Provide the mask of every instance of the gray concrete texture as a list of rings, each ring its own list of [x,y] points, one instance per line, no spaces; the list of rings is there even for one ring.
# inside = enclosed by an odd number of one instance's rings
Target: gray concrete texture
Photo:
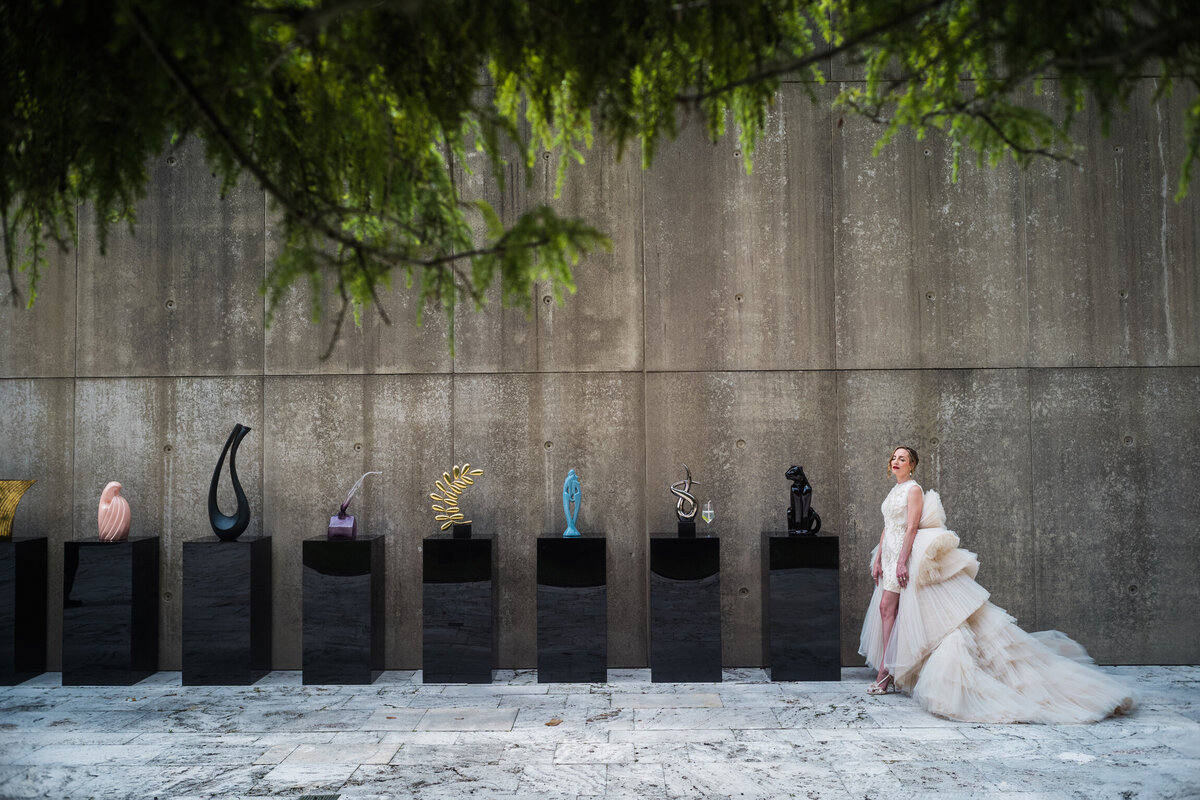
[[[253,185],[238,185],[222,200],[194,141],[155,160],[136,236],[117,229],[102,257],[83,208],[78,252],[55,256],[34,310],[0,307],[0,477],[39,479],[18,509],[17,535],[51,537],[51,665],[59,664],[61,541],[95,536],[95,505],[105,480],[122,480],[138,533],[163,536],[161,667],[179,669],[181,542],[209,537],[204,502],[212,467],[234,422],[252,426],[238,463],[255,512],[250,534],[275,537],[275,667],[300,667],[300,540],[317,535],[361,472],[380,468],[354,503],[363,531],[388,537],[388,668],[420,666],[420,538],[436,530],[427,496],[440,472],[467,460],[487,471],[463,501],[478,530],[500,538],[498,668],[527,668],[535,664],[535,536],[562,531],[560,481],[574,467],[583,479],[582,530],[608,536],[611,667],[647,665],[647,536],[674,525],[669,485],[688,463],[717,512],[711,531],[722,537],[725,666],[758,666],[760,636],[758,534],[783,527],[788,464],[804,464],[827,532],[841,536],[843,662],[855,666],[859,625],[871,590],[866,559],[878,539],[887,453],[901,441],[919,448],[921,482],[941,492],[953,527],[982,559],[981,581],[1027,629],[1061,628],[1107,663],[1197,663],[1200,651],[1192,610],[1200,603],[1200,494],[1200,204],[1172,200],[1182,152],[1180,101],[1148,102],[1154,83],[1145,82],[1107,140],[1087,133],[1081,163],[981,169],[968,162],[953,184],[946,143],[902,134],[877,159],[870,154],[880,128],[811,102],[798,84],[781,89],[749,175],[732,137],[711,145],[694,118],[643,173],[637,154],[597,147],[555,199],[553,159],[545,158],[528,186],[514,169],[502,192],[477,162],[463,184],[509,219],[539,202],[585,216],[613,236],[613,251],[589,257],[577,271],[578,290],[559,305],[540,287],[528,312],[497,307],[457,317],[455,359],[447,353],[445,316],[433,309],[414,327],[415,302],[401,286],[382,297],[392,325],[370,310],[322,362],[332,323],[311,324],[308,286],[289,292],[268,328],[258,287],[280,244],[269,204]]]

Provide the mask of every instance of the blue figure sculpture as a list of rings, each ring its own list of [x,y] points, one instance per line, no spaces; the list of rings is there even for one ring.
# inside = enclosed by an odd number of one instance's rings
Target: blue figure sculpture
[[[572,468],[564,481],[562,495],[564,512],[567,518],[568,525],[563,534],[563,538],[573,538],[582,536],[576,526],[576,520],[579,512],[581,501],[581,487],[579,479]]]

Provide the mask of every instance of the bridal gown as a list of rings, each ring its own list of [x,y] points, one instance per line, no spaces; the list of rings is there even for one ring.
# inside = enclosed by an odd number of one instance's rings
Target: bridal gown
[[[989,602],[989,593],[974,580],[980,566],[975,554],[959,548],[959,537],[945,527],[946,516],[937,492],[928,490],[909,562],[910,584],[902,590],[893,634],[885,653],[879,607],[886,580],[877,585],[863,626],[859,651],[874,669],[882,662],[900,690],[912,695],[929,713],[961,721],[1003,723],[1080,723],[1097,721],[1132,708],[1134,701],[1130,688],[1095,667],[1083,647],[1058,631],[1027,633],[1004,610]],[[909,482],[895,486],[883,505],[885,523],[882,562],[894,571],[900,544],[894,541],[896,524],[902,541]]]

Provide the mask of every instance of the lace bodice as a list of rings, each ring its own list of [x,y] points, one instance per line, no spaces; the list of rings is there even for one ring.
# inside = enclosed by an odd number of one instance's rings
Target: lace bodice
[[[912,486],[917,485],[915,481],[910,479],[893,487],[883,502],[881,508],[885,523],[885,527],[889,532],[898,531],[902,534],[906,526],[907,520],[907,499],[908,493]]]

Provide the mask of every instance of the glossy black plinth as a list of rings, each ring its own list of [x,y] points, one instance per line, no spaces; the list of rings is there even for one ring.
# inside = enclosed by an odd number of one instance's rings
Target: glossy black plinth
[[[537,539],[537,665],[539,682],[607,682],[607,618],[606,541],[604,537],[564,538],[560,536]]]
[[[720,541],[715,537],[681,538],[674,534],[653,534],[650,541],[651,673],[653,682],[721,682]]]
[[[45,672],[47,644],[47,590],[48,544],[46,537],[0,541],[0,685],[14,685]]]
[[[373,682],[384,669],[385,649],[385,541],[380,535],[352,540],[328,540],[324,537],[303,540],[303,650],[302,663],[304,684],[368,684]]]
[[[494,576],[498,550],[497,543],[490,535],[474,535],[472,539],[455,538],[449,534],[439,534],[423,539],[423,642],[422,659],[423,681],[427,683],[490,683],[492,678],[496,605]]]
[[[271,669],[272,610],[271,538],[225,541],[215,540],[183,543],[182,684],[187,685],[248,685],[260,679]]]
[[[62,635],[62,685],[130,685],[158,671],[159,537],[140,537],[117,543],[69,541],[64,544],[64,601]]]
[[[774,681],[838,681],[841,675],[839,538],[831,535],[795,535],[764,533],[762,537],[763,659]]]

